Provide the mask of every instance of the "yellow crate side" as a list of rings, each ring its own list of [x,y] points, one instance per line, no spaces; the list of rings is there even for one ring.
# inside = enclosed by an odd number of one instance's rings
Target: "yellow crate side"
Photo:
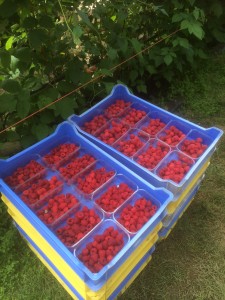
[[[27,243],[29,247],[39,259],[45,266],[53,275],[62,286],[69,294],[74,300],[79,300],[79,299],[64,282],[59,276],[52,268],[48,263],[37,251],[28,241]]]
[[[168,232],[166,236],[158,239],[160,240],[158,241],[165,240],[167,238],[176,225],[179,220],[183,215],[188,208],[190,206],[193,201],[195,197],[193,197],[186,207],[184,209],[180,215],[177,220]]]
[[[62,280],[58,275],[52,268],[48,263],[36,250],[28,241],[27,243],[30,248],[39,259],[45,266],[53,275],[67,292],[68,292],[73,299],[75,300],[79,299],[76,296]],[[136,272],[132,277],[121,290],[117,297],[121,296],[131,285],[134,281],[149,263],[151,261],[152,257],[153,256],[151,256],[147,258]]]
[[[59,261],[57,257],[55,259],[55,250],[45,241],[43,245],[43,239],[39,233],[36,230],[26,219],[7,198],[3,194],[3,200],[9,208],[9,212],[13,218],[18,224],[28,235],[37,245],[43,252],[47,257],[51,258],[51,260],[59,270],[67,271],[63,273],[64,277],[74,286],[69,279],[72,278],[77,283],[74,279],[74,274],[78,277],[73,271],[73,274],[68,273],[67,267],[65,270],[64,266],[65,264],[68,266],[65,262],[63,264]],[[141,259],[147,252],[157,240],[158,234],[156,238],[155,235],[162,227],[162,223],[159,223],[156,227],[143,242],[142,242],[131,256],[128,262],[124,263],[112,277],[107,285],[110,286],[110,282],[113,283],[110,288],[110,290],[115,291],[114,284],[115,283],[121,284],[119,283],[122,282],[121,276],[125,278],[126,272],[128,275],[130,271],[135,267],[136,263],[135,257]],[[83,298],[83,294],[91,294],[93,297],[93,291],[89,289],[83,281],[79,277],[79,281],[82,281],[82,284],[86,286],[82,290],[79,283],[79,289],[78,291]],[[105,287],[102,287],[97,293],[99,296],[105,293]],[[46,248],[46,242],[49,245]],[[75,288],[77,289],[77,284]],[[97,296],[95,291],[94,295],[95,294]]]
[[[150,257],[146,259],[146,260],[142,265],[133,276],[123,288],[120,293],[121,296],[130,286],[133,282],[143,270],[149,263],[151,261],[152,257],[151,255]]]
[[[202,175],[203,175],[210,164],[210,163],[211,162],[207,161],[190,183],[177,200],[168,204],[167,210],[168,214],[173,214],[179,205],[181,203],[191,190],[196,184]]]
[[[8,200],[8,205],[7,203],[9,213],[16,222],[24,231],[35,243],[49,259],[50,257],[52,262],[59,269],[64,271],[64,276],[72,285],[71,280],[68,279],[70,278],[77,284],[77,288],[76,288],[78,292],[82,297],[85,295],[84,293],[86,286],[84,282],[74,271],[54,249],[54,248],[49,245],[49,244],[39,233],[29,222],[12,203]],[[45,254],[49,253],[51,255],[50,256]],[[2,194],[2,198],[6,197]],[[4,200],[5,204],[7,201],[5,202],[5,198]]]
[[[132,258],[132,263],[129,264],[129,261],[127,265],[126,263],[126,268],[123,266],[120,268],[118,270],[115,275],[116,275],[113,279],[113,277],[107,282],[106,283],[105,289],[106,299],[110,297],[110,296],[121,283],[128,275],[132,270],[139,262],[143,257],[157,241],[158,239],[158,235],[153,236],[150,241],[148,238],[145,244],[145,248],[143,249],[142,250],[140,255],[136,255],[136,256]],[[89,292],[88,294],[91,298],[95,297],[96,293],[94,292]]]

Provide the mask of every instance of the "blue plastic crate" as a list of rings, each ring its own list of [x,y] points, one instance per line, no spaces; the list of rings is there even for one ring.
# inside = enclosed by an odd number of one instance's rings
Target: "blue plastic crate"
[[[175,225],[176,223],[182,215],[188,206],[190,202],[191,202],[198,191],[200,187],[201,183],[201,180],[189,194],[186,198],[177,209],[170,219],[167,220],[169,221],[164,222],[164,226],[163,227],[159,232],[159,237],[162,239],[166,237],[170,231]]]
[[[25,240],[33,247],[38,254],[50,267],[58,276],[60,278],[64,285],[66,285],[75,296],[79,299],[83,300],[84,298],[81,296],[70,282],[68,282],[61,272],[55,266],[51,261],[32,240],[15,221],[14,224],[17,229]],[[118,286],[108,298],[112,300],[116,298],[118,294],[120,294],[123,289],[127,287],[127,283],[134,278],[134,277],[139,270],[146,262],[151,256],[155,250],[155,246],[152,246],[150,250],[142,257],[136,266],[128,275]],[[105,298],[105,295],[103,295],[103,298]]]
[[[80,135],[76,130],[74,126],[67,122],[62,122],[53,134],[27,149],[6,160],[0,160],[0,185],[1,191],[23,216],[64,260],[89,287],[93,290],[98,290],[112,274],[114,274],[120,265],[124,263],[135,250],[142,242],[161,221],[165,215],[167,205],[172,201],[174,197],[172,193],[163,188],[156,188],[147,182],[100,149]],[[16,169],[25,165],[30,161],[31,156],[37,155],[39,163],[42,163],[43,154],[44,155],[60,144],[66,142],[75,143],[102,162],[107,164],[115,173],[111,180],[113,181],[116,176],[121,174],[127,178],[137,186],[137,190],[139,189],[147,191],[150,195],[158,201],[159,207],[155,215],[133,236],[130,239],[119,253],[114,259],[112,264],[109,263],[101,277],[95,274],[84,270],[83,265],[79,260],[74,257],[73,252],[77,246],[72,249],[65,246],[57,237],[54,233],[51,227],[46,225],[39,219],[35,213],[35,209],[32,209],[21,200],[21,194],[17,194],[14,190],[7,185],[4,179],[15,171]],[[75,184],[67,188],[73,190],[74,195],[78,197],[81,204],[85,205],[86,201],[92,201],[93,194],[89,200],[87,200],[85,196],[78,193]],[[58,176],[63,182],[63,188],[67,187],[66,183],[59,175],[58,171],[54,169],[52,170],[46,168],[45,176],[49,177]],[[110,184],[110,180],[97,190],[98,191],[105,188]],[[108,216],[104,216],[102,222],[108,221]],[[77,244],[82,245],[82,241]]]
[[[144,179],[155,186],[167,188],[175,194],[181,193],[190,182],[194,176],[198,173],[198,171],[211,156],[215,150],[217,144],[223,133],[223,131],[215,127],[213,127],[206,129],[200,126],[158,107],[130,93],[127,87],[120,85],[116,85],[113,89],[110,95],[88,110],[79,116],[73,115],[67,119],[75,125],[82,134],[102,149],[115,158]],[[164,122],[165,126],[158,132],[156,136],[149,136],[152,138],[156,138],[159,140],[164,134],[164,129],[173,125],[177,126],[186,136],[175,146],[171,146],[171,152],[175,150],[180,151],[183,140],[198,137],[202,138],[207,147],[203,154],[198,158],[194,160],[194,164],[189,171],[179,183],[175,183],[174,181],[161,179],[158,175],[156,169],[150,170],[147,169],[138,164],[133,157],[126,156],[113,147],[113,144],[109,145],[101,141],[97,136],[107,125],[107,124],[98,129],[97,133],[90,134],[84,131],[84,125],[98,115],[104,115],[106,108],[115,103],[116,99],[122,99],[125,101],[130,103],[130,106],[142,106],[147,115],[133,126],[126,125],[143,131],[143,128],[149,120],[159,118]],[[126,115],[130,107],[127,107],[117,118],[122,119],[123,115]],[[167,156],[159,163],[158,167],[166,161]]]

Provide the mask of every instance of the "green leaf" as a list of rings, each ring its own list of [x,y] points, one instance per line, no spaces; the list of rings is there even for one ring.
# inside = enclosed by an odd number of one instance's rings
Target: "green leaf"
[[[147,86],[144,84],[140,84],[142,85],[138,85],[137,88],[139,92],[143,92],[143,93],[147,94]]]
[[[224,32],[221,31],[215,28],[216,29],[212,30],[212,33],[213,35],[216,39],[218,41],[221,43],[225,43],[225,36]]]
[[[171,64],[173,60],[173,58],[170,54],[166,54],[168,55],[164,56],[164,62],[165,62],[167,66]]]
[[[138,77],[138,72],[134,69],[129,72],[129,77],[133,83]]]
[[[41,140],[47,136],[48,136],[48,134],[52,131],[50,127],[48,125],[40,123],[41,124],[34,124],[31,129],[31,132],[39,139],[37,140]]]
[[[107,76],[112,77],[113,75],[112,71],[111,71],[107,69],[102,68],[101,70],[100,68],[100,70],[96,72],[96,76],[102,75],[106,75]]]
[[[179,45],[183,47],[184,48],[188,49],[190,46],[189,41],[185,38],[179,38]]]
[[[169,16],[165,9],[163,8],[160,9],[160,10],[162,13],[163,14],[167,16]]]
[[[39,20],[39,25],[45,28],[52,28],[54,27],[54,23],[51,17],[47,15],[42,15]]]
[[[29,90],[34,91],[40,88],[41,88],[42,85],[41,80],[42,79],[35,77],[31,77],[31,76],[29,77],[24,81],[23,86],[24,88]]]
[[[202,40],[204,36],[204,32],[201,26],[196,23],[197,24],[193,24],[192,28],[192,32],[198,39]]]
[[[73,28],[73,34],[74,42],[78,45],[82,44],[81,43],[80,37],[82,36],[83,32],[83,31],[80,26],[77,25],[77,26]]]
[[[49,38],[48,37],[47,32],[43,29],[37,28],[39,29],[34,29],[30,31],[29,35],[29,39],[31,47],[35,49],[39,49],[41,46],[47,42]]]
[[[58,89],[60,93],[66,93],[72,91],[74,89],[74,85],[70,83],[67,81],[60,81],[57,86],[57,90]]]
[[[12,48],[12,45],[14,41],[14,36],[13,36],[9,37],[9,38],[6,43],[5,45],[5,49],[8,50]]]
[[[87,14],[83,11],[80,10],[76,12],[78,13],[78,14],[81,18],[84,23],[90,28],[98,33],[98,32],[90,21]]]
[[[0,55],[1,60],[1,64],[4,68],[8,69],[10,65],[11,59],[11,55],[7,52],[1,52]]]
[[[141,51],[142,47],[142,44],[135,38],[133,38],[129,41],[131,41],[133,47],[137,53]]]
[[[183,29],[188,29],[190,25],[190,22],[187,20],[183,20],[181,23],[180,28]]]
[[[114,49],[113,48],[109,48],[108,53],[109,58],[112,60],[114,60],[117,56],[117,51]]]
[[[17,113],[20,118],[23,118],[27,116],[30,110],[30,94],[27,90],[23,90],[17,97],[18,97],[17,106]]]
[[[7,140],[7,141],[11,142],[18,141],[20,138],[19,134],[16,132],[11,130],[6,132]]]
[[[29,30],[32,29],[37,26],[38,22],[36,21],[38,20],[33,17],[29,16],[30,17],[25,18],[23,24],[24,27]]]
[[[13,72],[16,72],[18,68],[19,59],[12,55],[11,56],[11,60],[10,67]]]
[[[117,42],[118,48],[124,53],[126,53],[128,48],[128,40],[124,37],[118,37]]]
[[[0,6],[0,16],[4,18],[7,18],[11,16],[16,12],[18,3],[16,0],[7,0],[3,2]]]
[[[79,83],[82,75],[83,69],[83,64],[79,59],[75,58],[74,59],[74,60],[69,63],[68,66],[68,67],[65,73],[66,77],[67,80],[73,82],[75,84]]]
[[[2,88],[6,91],[12,94],[16,94],[20,92],[21,91],[21,87],[18,81],[10,79],[7,79],[2,82]]]
[[[111,93],[112,89],[115,85],[115,82],[106,82],[102,83],[104,84],[106,91],[107,94]]]
[[[20,61],[25,62],[30,62],[31,60],[31,49],[27,47],[22,47],[18,49],[17,49],[14,54],[14,56],[18,58]]]
[[[209,58],[208,57],[206,53],[201,49],[195,49],[195,54],[197,54],[200,58],[205,59]]]
[[[187,20],[183,20],[181,23],[181,29],[188,29],[188,30],[190,34],[194,34],[197,38],[202,39],[204,36],[204,31],[203,31],[201,23],[197,21],[193,21],[191,22]]]
[[[185,38],[177,37],[173,42],[173,47],[177,47],[175,46],[180,45],[182,47],[187,49],[190,48],[191,45],[190,45],[188,40]]]
[[[66,119],[71,115],[74,113],[74,104],[76,107],[76,99],[75,101],[74,97],[66,98],[68,99],[63,99],[63,100],[57,103],[56,103],[55,107],[56,106],[55,114],[56,116],[59,115],[64,119]]]
[[[50,97],[44,95],[40,95],[39,98],[38,105],[39,109],[40,109],[48,105],[49,104],[51,104],[54,100]],[[50,109],[55,110],[55,105],[53,104],[48,107],[46,108]]]
[[[35,137],[32,135],[24,135],[21,139],[21,143],[24,149],[25,148],[26,148],[30,146],[36,142],[37,141]]]
[[[126,19],[128,16],[128,12],[125,10],[119,10],[117,17],[117,19],[119,23],[123,23]]]
[[[8,20],[4,19],[6,20],[1,20],[0,23],[0,32],[4,32],[6,28],[6,27],[8,24]]]
[[[200,13],[199,9],[195,7],[194,12],[193,10],[193,14],[196,20],[198,20]]]
[[[194,5],[195,1],[196,0],[189,0],[189,2],[191,5],[192,7]]]
[[[5,94],[0,95],[0,113],[3,113],[12,112],[16,110],[16,97],[12,95],[8,94],[7,94],[3,93]]]
[[[216,17],[220,17],[222,14],[223,16],[224,8],[221,4],[221,3],[217,1],[213,1],[211,7],[210,5],[210,10]]]
[[[147,65],[146,68],[146,69],[148,72],[148,73],[152,75],[157,73],[156,69],[151,65]]]
[[[47,124],[54,123],[55,123],[55,116],[53,111],[47,110],[43,110],[45,111],[42,111],[40,115],[40,119],[41,123]]]

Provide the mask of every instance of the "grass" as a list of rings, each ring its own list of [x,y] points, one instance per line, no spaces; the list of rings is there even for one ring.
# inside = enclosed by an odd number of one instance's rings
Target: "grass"
[[[225,294],[225,167],[225,138],[223,137],[218,149],[213,156],[205,178],[192,204],[182,217],[168,238],[158,245],[151,262],[119,299],[124,300],[156,300],[160,299],[173,300],[191,299],[202,300],[225,300]],[[0,299],[9,300],[36,300],[40,299],[49,300],[66,300],[71,298],[31,251],[14,227],[3,203],[0,204]],[[184,103],[179,113],[185,117],[206,127],[217,126],[225,130],[225,55],[218,55],[205,63],[197,74],[189,74],[186,80],[182,83],[178,82],[174,84],[175,88],[170,91],[172,96],[182,95]]]

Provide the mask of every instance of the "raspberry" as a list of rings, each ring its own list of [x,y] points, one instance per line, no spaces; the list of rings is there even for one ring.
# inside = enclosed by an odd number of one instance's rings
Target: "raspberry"
[[[48,166],[57,168],[62,164],[68,161],[79,147],[78,145],[70,143],[64,143],[66,144],[61,144],[51,150],[49,154],[46,154],[43,158],[44,161]]]
[[[172,146],[176,146],[185,136],[185,134],[180,130],[174,126],[170,126],[169,128],[164,130],[160,133],[158,137],[163,141],[168,144]]]
[[[100,128],[108,122],[106,121],[108,121],[106,117],[102,115],[97,115],[99,116],[95,116],[91,121],[87,122],[85,122],[83,127],[82,129],[88,133],[93,134]]]
[[[197,139],[189,140],[184,140],[180,146],[180,150],[193,158],[197,158],[201,155],[202,155],[205,150],[206,150],[208,146],[204,144],[202,138],[195,138]]]
[[[94,273],[98,273],[103,267],[109,263],[122,248],[124,246],[124,242],[123,235],[119,233],[119,231],[118,230],[113,228],[110,232],[106,229],[101,235],[94,236],[93,241],[87,244],[85,249],[84,248],[78,256],[78,257],[85,265],[90,271]],[[102,250],[99,250],[97,246],[98,246],[98,242],[96,241],[96,237],[101,238],[104,242],[102,243],[104,246]],[[90,248],[92,252],[91,259],[87,259],[87,255],[86,253]],[[113,238],[112,236],[113,233]]]
[[[99,197],[96,201],[97,204],[103,209],[107,212],[112,212],[118,207],[133,194],[134,190],[131,189],[127,184],[123,183],[122,183],[118,185],[120,186],[114,185],[108,188],[108,190]]]
[[[136,232],[143,227],[145,223],[147,223],[150,218],[155,214],[157,210],[157,206],[155,205],[149,200],[143,197],[141,197],[135,201],[134,204],[129,204],[123,208],[118,218],[118,222],[120,222],[128,231],[132,232]],[[133,221],[135,218],[135,224]]]

